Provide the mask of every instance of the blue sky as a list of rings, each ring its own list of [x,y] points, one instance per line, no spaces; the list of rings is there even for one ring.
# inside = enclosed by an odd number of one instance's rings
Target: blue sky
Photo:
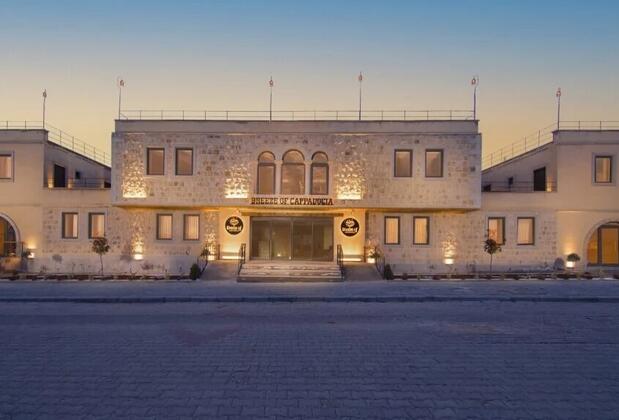
[[[555,121],[555,88],[562,86],[564,120],[619,120],[619,2],[603,1],[438,1],[222,1],[218,2],[108,1],[0,1],[0,46],[3,52],[0,67],[0,120],[40,119],[41,89],[48,89],[48,121],[103,148],[108,148],[116,109],[116,76],[121,75],[127,80],[124,107],[159,109],[267,109],[269,75],[276,80],[274,107],[278,109],[355,109],[357,97],[356,74],[364,72],[364,102],[368,109],[467,109],[471,107],[470,76],[480,74],[479,110],[485,153]]]

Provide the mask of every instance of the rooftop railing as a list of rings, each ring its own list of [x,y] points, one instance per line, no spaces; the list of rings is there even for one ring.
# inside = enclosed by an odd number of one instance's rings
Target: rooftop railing
[[[556,183],[547,181],[544,185],[537,185],[533,182],[489,182],[482,185],[482,192],[514,192],[518,193],[520,192],[524,193],[533,192],[553,192],[557,191]]]
[[[123,110],[120,114],[120,120],[234,120],[267,121],[271,120],[278,121],[352,121],[356,120],[369,121],[397,121],[420,120],[473,120],[474,116],[472,110],[363,110],[360,115],[358,110],[323,110],[259,111],[253,111],[183,110]]]
[[[39,129],[48,131],[48,141],[54,143],[90,159],[107,166],[111,166],[111,155],[66,132],[51,125],[40,121],[0,121],[0,129],[27,130],[32,130]]]
[[[526,136],[519,140],[509,145],[483,156],[482,161],[482,171],[519,156],[527,152],[538,148],[553,141],[553,132],[557,130],[600,130],[619,130],[619,121],[587,121],[579,120],[577,121],[561,121],[558,125],[554,123]]]

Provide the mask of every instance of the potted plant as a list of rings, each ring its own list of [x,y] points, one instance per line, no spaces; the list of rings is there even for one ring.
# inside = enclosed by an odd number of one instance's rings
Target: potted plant
[[[484,251],[490,255],[490,273],[492,273],[492,271],[493,255],[496,253],[501,252],[501,247],[495,240],[491,238],[487,238],[484,242]]]
[[[580,261],[581,259],[579,255],[575,253],[570,253],[566,258],[567,262],[566,267],[572,269],[574,269],[576,265],[576,263]]]

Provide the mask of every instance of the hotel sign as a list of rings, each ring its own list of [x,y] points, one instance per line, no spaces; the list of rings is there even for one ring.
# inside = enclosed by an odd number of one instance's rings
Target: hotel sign
[[[346,236],[347,236],[351,237],[356,235],[359,231],[360,227],[359,223],[356,219],[352,218],[347,218],[342,221],[341,226],[341,232]]]
[[[279,196],[275,197],[252,197],[250,203],[252,205],[279,206],[293,207],[324,206],[333,206],[333,199],[331,198],[310,197],[302,196]]]
[[[242,232],[243,228],[243,223],[242,221],[239,217],[233,216],[227,219],[225,223],[225,228],[228,233],[232,235],[236,235]]]

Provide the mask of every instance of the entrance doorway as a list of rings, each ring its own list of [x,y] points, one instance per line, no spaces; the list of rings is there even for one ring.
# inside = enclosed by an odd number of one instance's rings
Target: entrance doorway
[[[251,222],[251,247],[250,254],[252,259],[271,260],[296,260],[333,261],[333,219],[325,217],[252,217]]]

